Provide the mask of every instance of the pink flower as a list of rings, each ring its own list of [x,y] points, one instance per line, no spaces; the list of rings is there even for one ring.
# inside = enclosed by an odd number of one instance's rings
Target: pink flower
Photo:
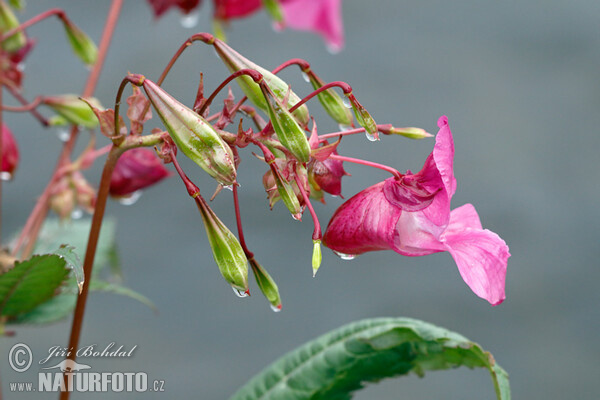
[[[342,177],[349,174],[344,170],[342,161],[329,158],[322,161],[316,159],[309,164],[309,173],[312,180],[320,190],[322,190],[334,196],[341,196],[341,181]],[[334,155],[338,153],[334,151]]]
[[[144,148],[136,148],[127,151],[120,157],[113,172],[110,184],[110,195],[118,197],[127,196],[138,190],[148,187],[171,175],[171,173],[164,167],[163,163],[152,150]]]
[[[499,305],[505,298],[505,280],[507,261],[510,256],[508,246],[497,234],[482,228],[479,217],[471,203],[450,211],[450,201],[456,189],[456,181],[453,174],[454,144],[447,120],[444,115],[438,122],[439,130],[433,152],[427,159],[421,171],[415,174],[409,172],[400,179],[390,178],[362,191],[344,203],[333,216],[324,235],[323,243],[336,252],[355,255],[370,251],[390,249],[405,256],[420,256],[448,250],[455,261],[463,279],[476,295],[485,299],[493,305]]]
[[[176,7],[180,9],[184,14],[187,14],[195,8],[199,6],[201,0],[147,0],[151,6],[156,18],[160,17],[167,11],[172,7]]]
[[[318,33],[322,36],[330,48],[335,51],[340,51],[344,44],[344,36],[341,12],[341,0],[280,0],[285,25],[298,30],[306,30]],[[215,18],[222,20],[245,17],[259,10],[262,6],[262,0],[214,0]]]
[[[1,172],[12,176],[17,167],[19,160],[19,153],[16,141],[12,133],[8,127],[4,124],[2,124],[2,143],[1,166]]]

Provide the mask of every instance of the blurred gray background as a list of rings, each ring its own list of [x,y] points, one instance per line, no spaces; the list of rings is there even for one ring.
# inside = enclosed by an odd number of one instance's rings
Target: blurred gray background
[[[252,281],[252,297],[237,299],[213,263],[200,215],[177,178],[148,190],[134,207],[110,202],[106,213],[119,218],[118,235],[126,284],[154,300],[158,315],[134,300],[105,294],[91,296],[82,332],[82,344],[138,346],[134,358],[116,361],[97,359],[92,366],[98,371],[146,371],[152,379],[165,379],[166,398],[224,399],[278,356],[325,332],[361,318],[384,316],[412,316],[454,330],[483,345],[510,374],[514,399],[596,399],[599,354],[599,247],[598,116],[600,101],[600,5],[596,0],[498,1],[477,0],[343,1],[346,47],[340,54],[330,55],[318,35],[293,31],[274,33],[264,12],[233,23],[228,35],[231,46],[269,69],[292,57],[306,58],[325,81],[345,80],[379,123],[421,127],[435,133],[438,116],[448,114],[456,145],[455,172],[459,184],[452,206],[474,203],[485,226],[505,239],[511,250],[507,280],[507,301],[496,308],[476,297],[462,281],[450,254],[442,253],[420,258],[406,258],[391,252],[370,253],[348,263],[324,249],[323,266],[314,280],[311,273],[312,225],[308,215],[297,224],[280,203],[270,212],[261,183],[264,166],[244,150],[239,176],[243,220],[249,246],[279,283],[284,311],[275,315]],[[129,71],[156,78],[179,45],[195,31],[210,31],[211,4],[205,1],[197,28],[183,29],[176,11],[156,22],[144,0],[130,0],[125,3],[96,95],[107,106],[111,107],[120,80]],[[15,181],[3,186],[3,238],[20,229],[48,178],[61,145],[52,131],[43,129],[27,115],[9,114],[5,119],[18,138],[23,158]],[[29,29],[39,42],[27,62],[25,92],[30,99],[37,94],[80,93],[88,72],[70,52],[58,21],[47,21]],[[485,370],[458,369],[385,381],[359,392],[355,399],[494,399],[492,382]],[[362,135],[346,139],[340,149],[344,154],[387,163],[401,170],[419,170],[435,141],[385,137],[371,144]],[[228,74],[211,49],[199,44],[185,52],[163,86],[182,102],[192,103],[200,71],[204,72],[207,90],[211,90]],[[15,337],[1,339],[0,373],[6,398],[53,398],[8,393],[7,382],[37,379],[37,371],[18,375],[6,363],[7,350],[16,342],[27,342],[40,357],[53,345],[67,345],[70,321],[49,326],[19,328]],[[54,6],[64,7],[73,20],[99,41],[109,1],[30,1],[22,19]],[[347,197],[387,177],[386,173],[348,164],[352,177],[343,178],[343,194]],[[231,195],[224,191],[211,206],[227,225],[234,228]],[[215,184],[204,172],[186,161],[188,173],[208,196]],[[282,74],[300,95],[310,92],[294,68]],[[328,197],[326,206],[315,205],[324,225],[342,200]],[[72,398],[124,398],[124,394],[81,394]],[[337,128],[325,118],[319,118],[320,134]],[[85,176],[97,184],[99,164]],[[159,398],[147,392],[127,398]],[[320,117],[316,102],[310,109]],[[154,119],[147,126],[160,126]]]

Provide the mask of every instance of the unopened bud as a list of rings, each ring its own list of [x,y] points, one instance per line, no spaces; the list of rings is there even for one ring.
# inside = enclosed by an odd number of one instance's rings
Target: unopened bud
[[[248,294],[248,283],[247,278],[248,272],[247,263],[247,259],[239,242],[230,230],[223,224],[201,196],[197,195],[196,202],[201,214],[212,251],[214,259],[223,277],[232,287],[232,288],[240,293]]]
[[[352,93],[347,94],[347,95],[352,107],[358,123],[365,129],[368,139],[372,141],[379,140],[377,125],[376,123],[370,114],[358,101]]]
[[[258,71],[263,77],[268,86],[273,92],[276,98],[282,103],[287,100],[286,106],[290,108],[299,102],[300,98],[291,90],[289,85],[274,74],[245,58],[219,39],[215,39],[213,44],[219,56],[231,72],[235,72],[242,69],[252,69]],[[268,105],[258,84],[255,83],[253,79],[247,76],[242,76],[236,79],[241,89],[253,104],[265,111],[268,111]],[[302,105],[293,112],[294,118],[305,127],[309,123],[309,113],[306,105]]]
[[[154,151],[146,148],[135,148],[127,151],[118,159],[111,177],[109,192],[110,196],[119,197],[130,196],[135,192],[153,185],[172,174],[164,167],[162,160],[158,157]]]
[[[380,126],[379,129],[380,132],[386,135],[400,135],[412,139],[421,139],[431,137],[433,137],[433,135],[425,131],[424,129],[415,127],[394,127],[391,125],[387,125],[383,126]]]
[[[181,151],[220,183],[228,187],[236,182],[236,171],[233,153],[230,147],[223,140],[212,126],[202,117],[175,99],[152,81],[145,79],[142,85],[172,139]]]
[[[277,284],[264,268],[252,257],[248,260],[251,266],[257,283],[261,291],[265,297],[269,302],[271,306],[274,311],[280,311],[282,307],[281,300]]]
[[[2,124],[2,143],[1,166],[1,171],[0,178],[7,180],[11,179],[18,165],[19,159],[19,153],[16,141],[10,129],[4,124]]]
[[[0,1],[0,33],[3,34],[19,26],[20,24],[17,18],[9,6],[4,1]],[[1,45],[2,49],[9,53],[15,52],[24,47],[27,43],[27,39],[23,31],[20,31],[4,40]]]
[[[75,54],[87,65],[92,65],[96,62],[98,50],[94,42],[78,27],[65,17],[62,19],[64,28],[70,44]]]
[[[273,92],[262,83],[261,88],[268,107],[267,107],[272,126],[280,142],[296,159],[302,163],[308,162],[310,158],[310,146],[304,130],[300,127],[290,112],[281,104],[277,98],[273,96]]]
[[[321,92],[317,95],[320,102],[329,116],[335,120],[339,124],[345,126],[352,126],[354,121],[352,113],[345,105],[339,94],[334,89],[329,89]],[[311,71],[303,71],[309,78],[312,87],[316,90],[324,86],[324,82],[315,74]]]
[[[75,95],[67,94],[42,98],[42,105],[43,104],[53,109],[65,121],[72,124],[89,128],[95,128],[98,124],[98,119],[88,104]],[[86,99],[88,103],[102,110],[102,107],[97,99],[93,98]],[[59,119],[53,119],[51,123],[54,125],[60,124],[61,120]]]
[[[322,260],[321,244],[321,240],[313,240],[313,250],[312,263],[313,277],[315,276],[317,272],[320,267]]]

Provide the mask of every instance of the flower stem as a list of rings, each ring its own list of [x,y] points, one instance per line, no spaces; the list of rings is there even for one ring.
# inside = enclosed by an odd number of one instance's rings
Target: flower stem
[[[219,92],[230,82],[234,79],[243,75],[250,76],[257,84],[263,79],[262,74],[254,70],[250,69],[242,69],[237,71],[232,74],[221,83],[211,94],[206,101],[198,111],[197,114],[202,115],[205,110],[211,103]]]
[[[30,103],[22,96],[18,90],[11,86],[5,86],[14,98],[18,101],[24,106]],[[33,116],[45,127],[49,126],[49,123],[47,119],[42,115],[38,112],[36,108],[32,108],[30,111]]]
[[[294,166],[295,178],[298,187],[300,192],[313,220],[314,228],[312,239],[321,241],[322,235],[320,224],[318,218],[314,209],[310,201],[309,196],[303,186],[300,178],[297,172],[297,166]]]
[[[402,178],[404,176],[399,171],[391,167],[381,164],[360,159],[353,158],[334,154],[330,154],[329,158],[336,160],[354,163],[363,165],[383,170],[388,172],[398,179]]]
[[[59,19],[64,20],[67,18],[63,10],[58,8],[53,8],[35,16],[28,20],[22,23],[18,26],[1,35],[0,36],[0,42],[20,32],[21,32],[35,24],[36,24],[52,16],[56,15]]]
[[[306,96],[292,107],[289,109],[289,113],[294,111],[305,103],[309,100],[317,95],[322,92],[333,87],[338,87],[342,89],[345,94],[351,94],[352,90],[351,86],[346,83],[342,81],[334,81],[323,86]]]

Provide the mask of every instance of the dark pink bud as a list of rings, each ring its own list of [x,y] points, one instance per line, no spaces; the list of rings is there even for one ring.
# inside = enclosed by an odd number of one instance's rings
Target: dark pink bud
[[[309,172],[311,180],[316,185],[322,190],[334,196],[341,196],[341,181],[342,177],[349,174],[344,170],[342,161],[327,158],[329,159],[322,161],[316,160],[309,164]],[[333,154],[338,154],[334,150]]]
[[[160,17],[172,7],[176,7],[180,9],[184,14],[188,14],[190,12],[195,8],[199,6],[201,0],[148,0],[148,2],[152,8],[156,18]]]
[[[171,174],[164,166],[162,161],[152,150],[144,148],[135,148],[125,152],[120,158],[117,163],[110,182],[110,195],[117,197],[121,197],[129,195],[136,191],[150,186],[171,175]]]
[[[16,141],[12,133],[8,127],[4,123],[2,126],[2,151],[1,166],[2,178],[10,179],[10,178],[16,169],[19,161],[19,153]]]

